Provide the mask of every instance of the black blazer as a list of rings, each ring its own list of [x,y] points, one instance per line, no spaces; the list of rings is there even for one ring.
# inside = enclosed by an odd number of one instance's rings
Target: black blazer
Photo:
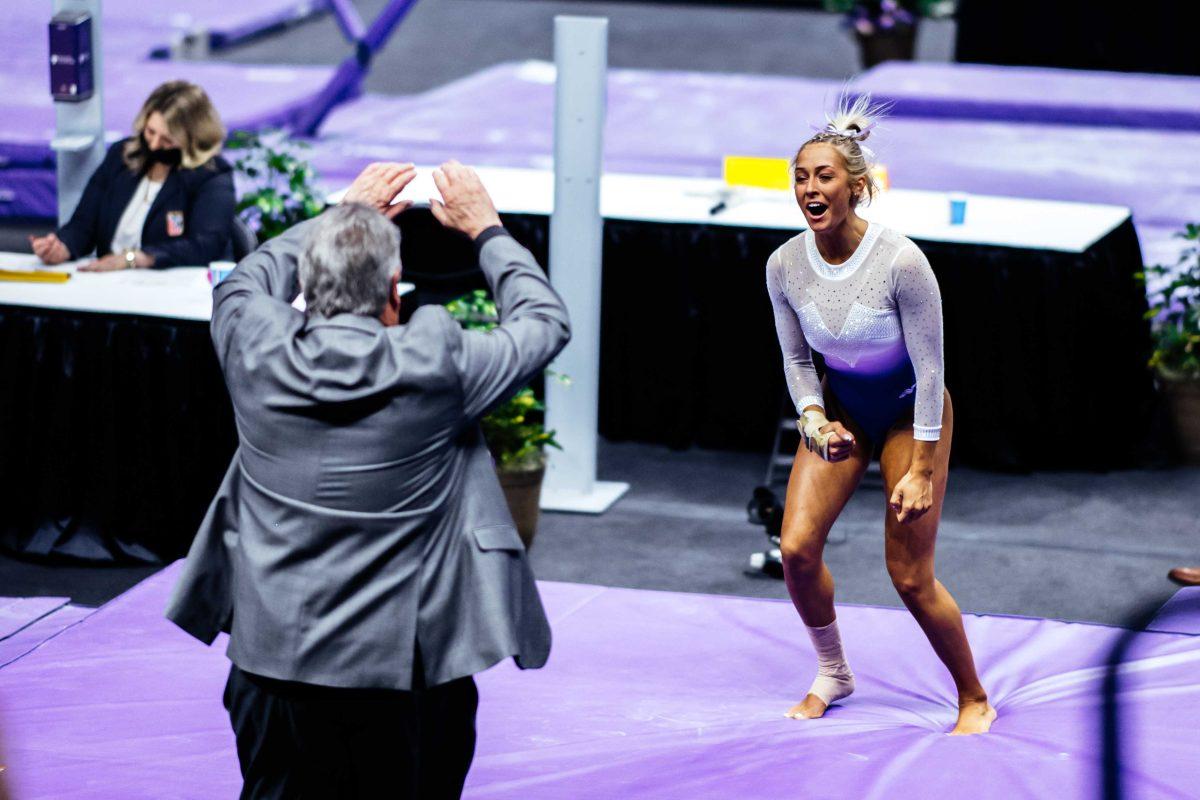
[[[142,250],[155,258],[154,268],[184,265],[204,265],[227,256],[231,241],[231,226],[236,204],[232,167],[219,155],[196,169],[175,168],[170,172],[149,211],[142,233]],[[112,239],[124,210],[133,196],[142,176],[130,170],[122,159],[125,139],[110,146],[102,165],[93,174],[70,221],[56,232],[75,260],[95,250],[98,257],[110,254]]]

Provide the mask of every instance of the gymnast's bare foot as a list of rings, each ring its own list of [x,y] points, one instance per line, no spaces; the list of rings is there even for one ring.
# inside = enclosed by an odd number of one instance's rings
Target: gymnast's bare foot
[[[984,696],[982,700],[960,700],[958,721],[949,735],[968,735],[988,732],[992,724],[997,717],[997,713]]]
[[[802,702],[792,707],[784,716],[794,719],[814,719],[822,717],[828,707],[826,703],[810,692]]]

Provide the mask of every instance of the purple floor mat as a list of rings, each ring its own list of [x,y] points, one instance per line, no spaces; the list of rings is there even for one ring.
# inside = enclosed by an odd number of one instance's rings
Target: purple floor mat
[[[1200,635],[1200,587],[1188,587],[1180,590],[1162,607],[1146,629],[1155,631]]]
[[[841,606],[839,617],[859,691],[820,721],[788,721],[781,714],[806,688],[814,657],[790,603],[547,583],[541,585],[556,637],[550,664],[542,671],[521,672],[506,663],[480,676],[479,744],[465,796],[479,798],[833,798],[960,797],[965,785],[979,798],[1092,798],[1100,795],[1105,718],[1116,721],[1117,762],[1126,798],[1186,798],[1200,785],[1200,741],[1193,721],[1200,712],[1200,637],[1009,617],[965,617],[982,677],[1001,716],[989,736],[960,739],[943,735],[954,719],[952,684],[909,615],[900,609]],[[179,565],[153,577],[0,672],[0,699],[10,779],[19,798],[232,798],[240,785],[232,739],[220,698],[227,667],[221,647],[203,648],[161,618],[162,610]],[[1111,707],[1105,710],[1106,663],[1117,649],[1123,651]]]
[[[1200,131],[1200,78],[1194,77],[970,64],[890,61],[875,67],[852,81],[853,91],[870,93],[876,100],[892,102],[894,115],[958,119],[982,119],[1012,122],[1035,122]]]
[[[80,606],[64,605],[21,628],[10,635],[0,638],[0,670],[33,652],[39,647],[65,630],[90,616],[96,610]],[[0,676],[0,687],[4,679]]]
[[[127,135],[137,111],[151,90],[163,81],[182,78],[198,83],[209,93],[229,130],[286,124],[298,109],[308,104],[333,74],[333,68],[240,65],[208,62],[176,62],[143,60],[154,47],[169,42],[173,31],[198,25],[241,35],[299,7],[297,0],[249,0],[234,5],[196,0],[170,4],[170,10],[145,6],[132,0],[110,0],[104,7],[105,126],[111,139]],[[0,26],[0,217],[54,217],[57,211],[54,193],[54,156],[48,144],[54,133],[54,108],[48,93],[47,42],[48,3],[20,3],[6,11],[5,25]]]
[[[1200,220],[1200,175],[1192,163],[1200,148],[1200,132],[905,118],[887,119],[870,142],[888,168],[893,186],[1131,206],[1148,262],[1173,262],[1180,246],[1171,236],[1187,222]],[[629,70],[610,71],[605,144],[606,171],[718,177],[723,155],[740,154],[785,157],[810,134],[841,86],[833,82],[774,77]],[[366,163],[383,158],[433,163],[452,157],[479,164],[550,169],[552,162],[553,67],[537,61],[499,65],[425,95],[401,98],[368,96],[339,108],[328,120],[312,159],[328,187],[344,186]],[[1157,176],[1151,182],[1138,178],[1146,173]]]
[[[186,79],[201,85],[210,96],[228,130],[283,124],[301,106],[307,104],[332,74],[332,69],[323,67],[266,67],[216,63],[148,61],[135,65],[109,64],[106,69],[105,124],[113,139],[128,135],[135,115],[153,88],[166,80]],[[53,157],[49,145],[54,129],[53,102],[39,81],[34,87],[28,74],[0,73],[0,165],[53,167]]]
[[[68,598],[54,597],[30,597],[26,598],[10,597],[0,597],[0,640],[7,638],[28,625],[64,606],[69,602]]]
[[[282,23],[299,20],[328,8],[328,0],[240,0],[236,3],[223,3],[210,0],[178,0],[157,4],[148,4],[135,0],[104,0],[102,15],[104,25],[102,33],[106,59],[128,62],[144,59],[154,51],[170,45],[175,36],[200,30],[207,31],[218,45],[248,38]],[[9,62],[17,58],[28,58],[35,52],[44,55],[46,48],[46,27],[52,14],[49,2],[23,1],[5,5],[5,24],[0,38],[7,46],[0,53],[0,61]],[[39,63],[44,67],[44,56]]]

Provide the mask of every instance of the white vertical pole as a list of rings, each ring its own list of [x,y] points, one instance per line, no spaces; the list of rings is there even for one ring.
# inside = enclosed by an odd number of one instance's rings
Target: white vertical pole
[[[554,208],[550,225],[550,281],[566,302],[572,321],[572,340],[551,367],[571,380],[567,386],[552,378],[546,380],[547,428],[554,430],[563,451],[551,450],[541,504],[543,509],[602,514],[628,489],[628,484],[596,481],[602,233],[603,223],[600,211],[600,179],[607,82],[607,19],[560,16],[555,18],[556,103],[555,120],[555,177]]]
[[[56,187],[59,225],[64,224],[74,212],[88,180],[102,162],[106,151],[104,130],[103,101],[104,90],[101,0],[54,0],[53,11],[87,11],[91,16],[93,95],[82,102],[55,102],[56,132],[50,144],[56,155]]]

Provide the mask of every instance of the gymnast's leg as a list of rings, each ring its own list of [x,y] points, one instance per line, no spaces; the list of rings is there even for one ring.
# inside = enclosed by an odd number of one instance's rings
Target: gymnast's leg
[[[822,716],[829,704],[853,691],[853,680],[845,661],[835,620],[833,579],[822,558],[825,541],[834,522],[857,486],[869,462],[870,444],[853,421],[843,416],[842,422],[858,440],[852,454],[842,462],[830,463],[801,446],[795,458],[789,480],[781,536],[781,546],[785,579],[791,598],[818,650],[819,671],[817,679],[804,699],[786,713],[794,718],[814,718]]]
[[[888,571],[901,598],[925,633],[938,656],[950,671],[958,692],[959,715],[953,734],[983,733],[989,729],[996,715],[978,678],[959,608],[950,594],[934,576],[934,546],[948,478],[948,465],[953,427],[953,409],[948,391],[945,396],[941,436],[934,449],[932,482],[933,486],[932,506],[922,516],[901,523],[890,504],[885,511],[885,548]],[[881,458],[881,470],[887,498],[891,498],[896,485],[905,477],[913,463],[914,443],[911,427],[896,427],[887,434]]]

